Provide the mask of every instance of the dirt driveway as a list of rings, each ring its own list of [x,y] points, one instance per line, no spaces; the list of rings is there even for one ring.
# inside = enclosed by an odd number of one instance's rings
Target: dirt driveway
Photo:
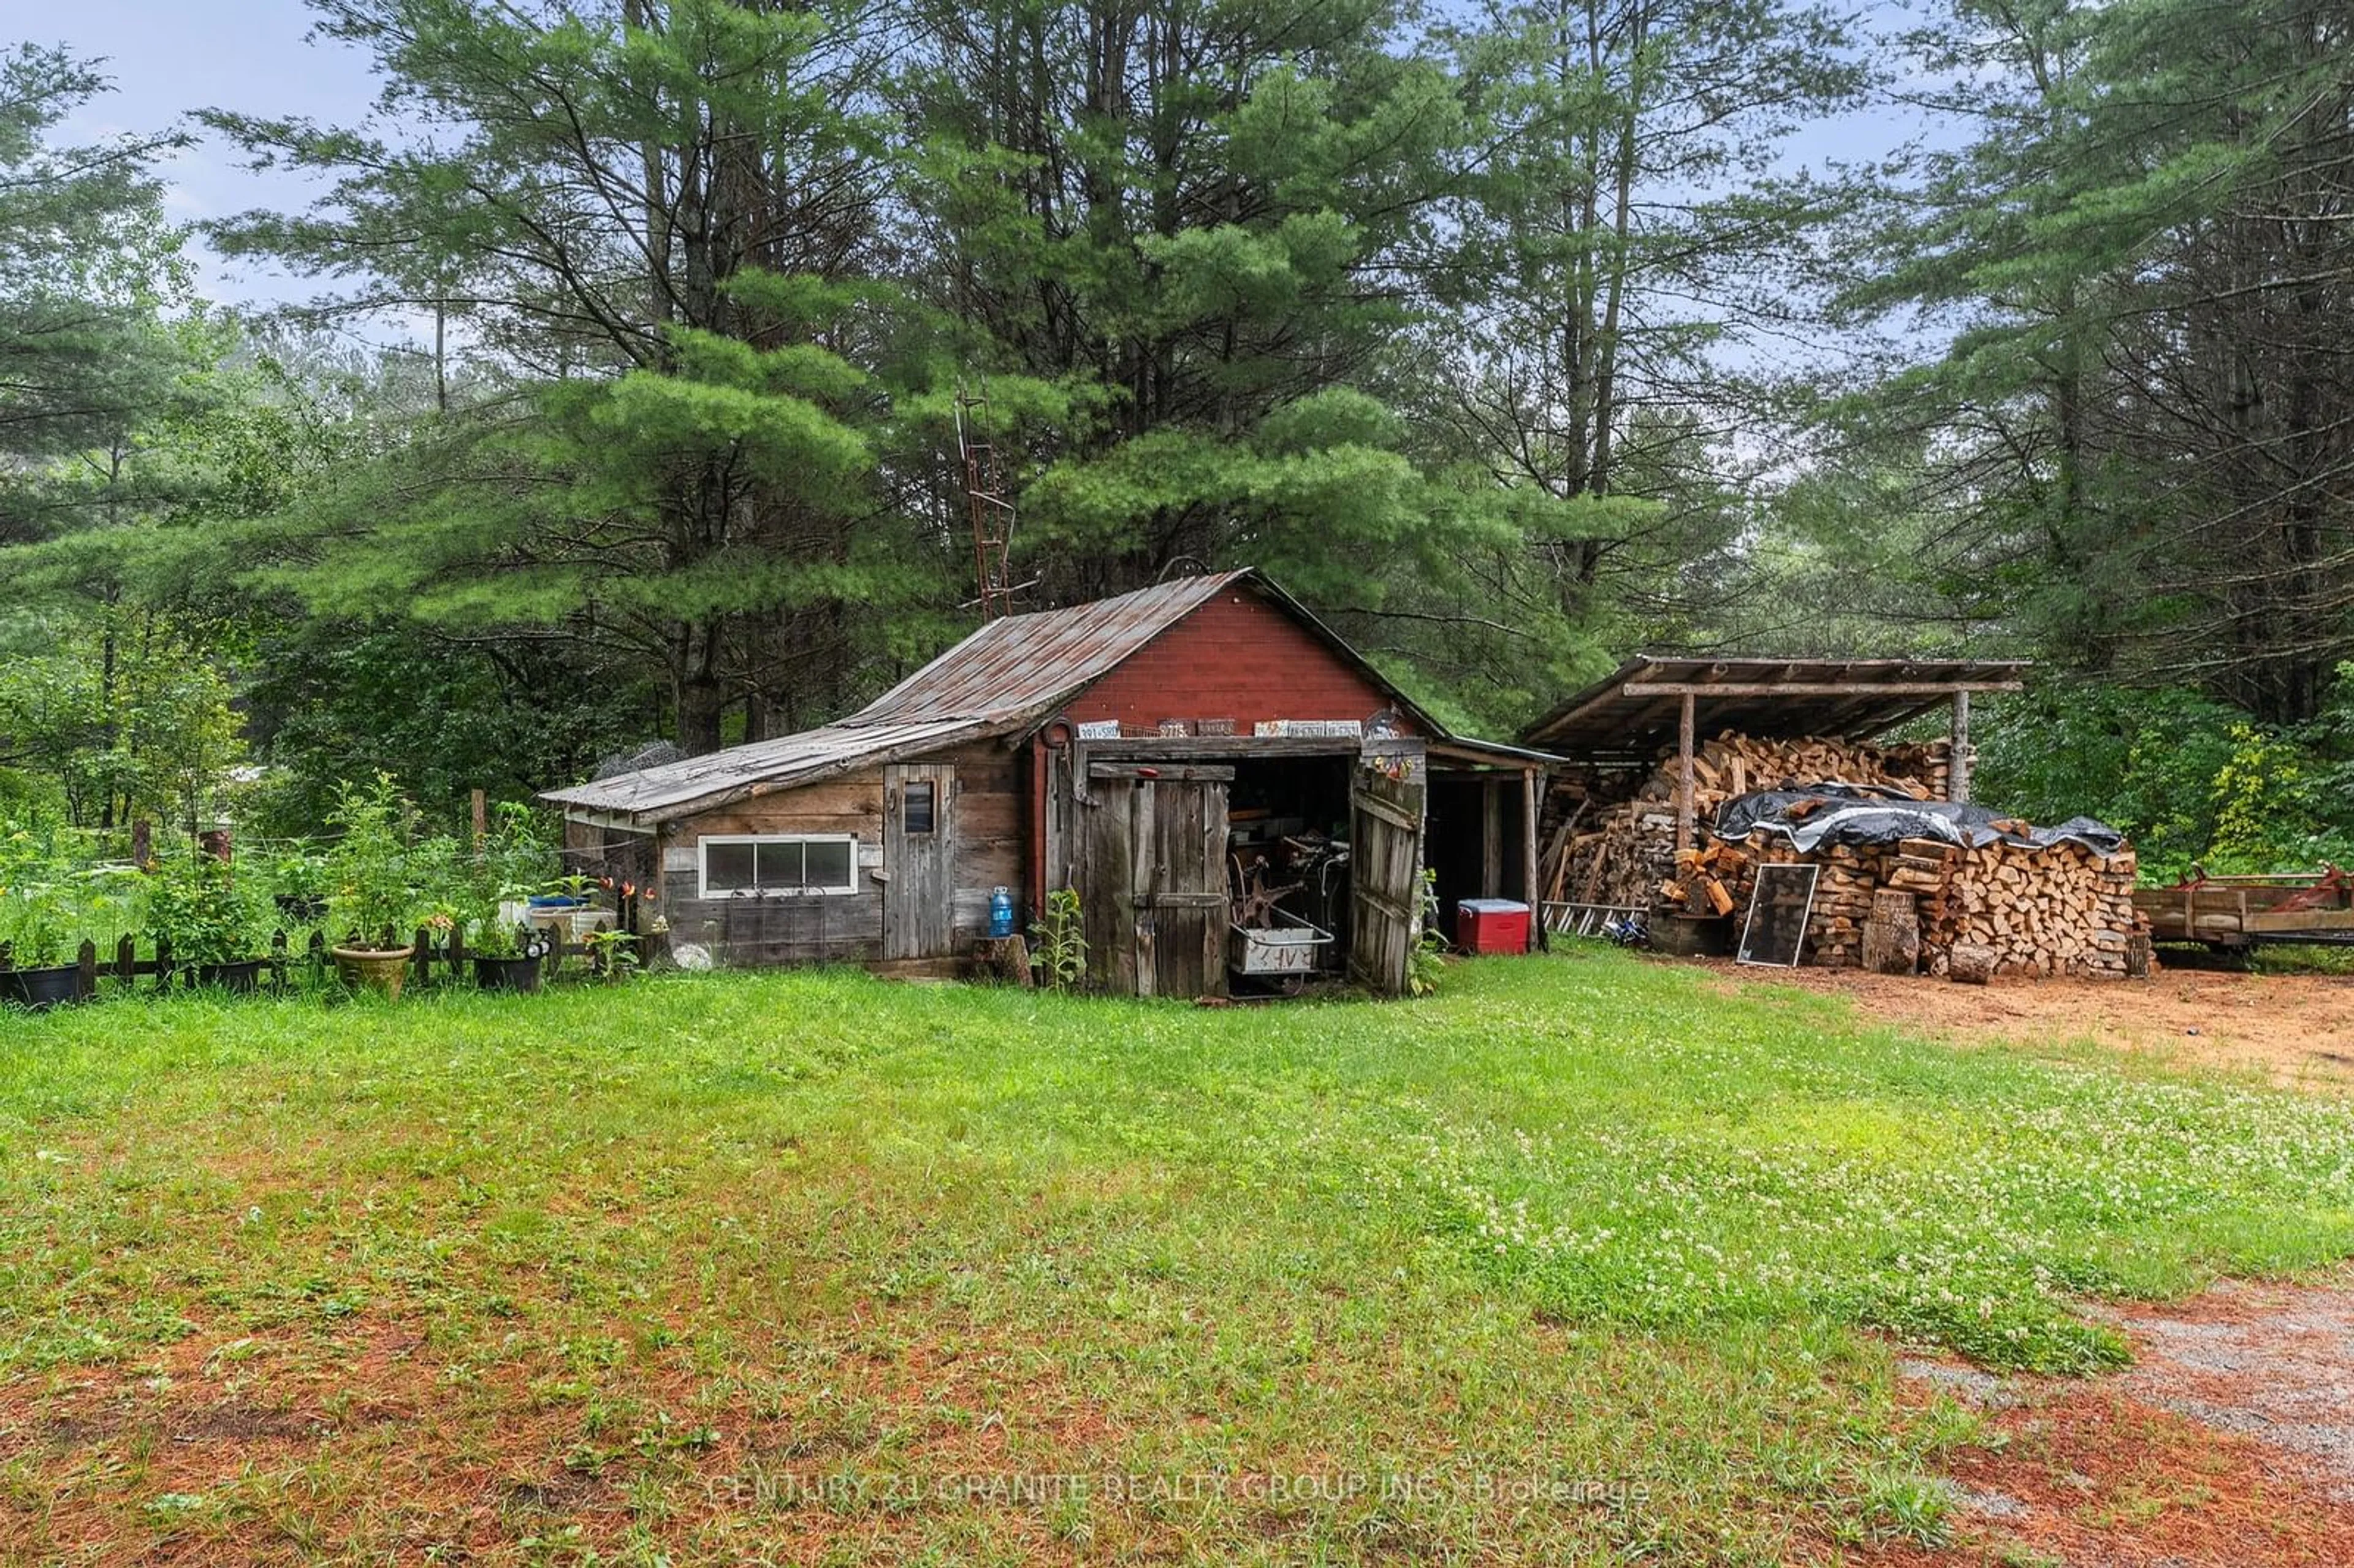
[[[2041,1565],[2112,1568],[2336,1568],[2354,1562],[2354,1290],[2226,1281],[2182,1304],[2097,1308],[2133,1340],[2136,1362],[2117,1375],[2089,1380],[1995,1377],[1951,1361],[1901,1357],[1897,1368],[1916,1398],[1945,1394],[1986,1412],[1998,1440],[1960,1453],[1950,1468],[1955,1542],[1942,1551],[1896,1550],[1880,1558],[1890,1568]]]
[[[1909,1030],[1961,1044],[1989,1039],[2026,1044],[2088,1042],[2155,1057],[2173,1065],[2258,1073],[2279,1084],[2341,1093],[2354,1088],[2354,975],[2272,974],[2169,969],[2148,980],[1999,980],[1981,988],[1931,979],[1870,975],[1852,970],[1815,969],[1772,971],[1707,959],[1732,985],[1782,984],[1850,997],[1863,1012]]]

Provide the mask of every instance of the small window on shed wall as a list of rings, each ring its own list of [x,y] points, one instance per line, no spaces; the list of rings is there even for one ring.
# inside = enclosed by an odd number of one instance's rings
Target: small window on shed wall
[[[936,783],[931,780],[910,780],[903,786],[901,827],[907,834],[930,834],[936,831]]]
[[[846,894],[855,892],[856,840],[851,835],[719,835],[700,839],[700,897],[712,898]]]

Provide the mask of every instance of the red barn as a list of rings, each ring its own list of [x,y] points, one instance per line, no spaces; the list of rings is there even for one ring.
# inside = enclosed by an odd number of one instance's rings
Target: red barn
[[[1529,895],[1544,754],[1454,736],[1297,602],[1255,569],[1183,578],[1089,604],[1004,619],[981,628],[862,711],[824,727],[551,791],[579,840],[598,840],[620,870],[659,887],[672,946],[737,963],[863,962],[881,967],[937,966],[969,955],[987,933],[992,895],[1006,888],[1026,925],[1053,889],[1079,894],[1094,983],[1120,992],[1183,997],[1225,992],[1230,971],[1284,980],[1341,968],[1381,990],[1402,990],[1423,915],[1423,869],[1433,868],[1440,899]]]

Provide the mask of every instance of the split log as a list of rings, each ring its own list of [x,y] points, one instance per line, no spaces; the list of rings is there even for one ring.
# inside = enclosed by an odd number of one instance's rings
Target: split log
[[[1977,944],[1962,943],[1952,946],[1947,956],[1947,975],[1954,982],[1982,985],[1988,983],[1995,969],[1998,960],[1997,951],[1993,948]]]

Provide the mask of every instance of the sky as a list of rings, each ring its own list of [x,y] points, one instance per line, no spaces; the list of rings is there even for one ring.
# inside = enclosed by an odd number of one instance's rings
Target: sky
[[[63,44],[79,58],[103,58],[117,90],[90,103],[61,132],[69,142],[116,132],[151,132],[169,129],[192,110],[214,107],[349,123],[371,108],[377,89],[363,55],[332,41],[306,42],[313,22],[302,0],[0,0],[0,43]],[[188,223],[220,217],[258,207],[290,207],[305,204],[314,188],[297,175],[249,172],[234,151],[209,137],[167,166],[170,215]],[[228,261],[200,248],[201,290],[210,297],[244,304],[270,304],[308,298],[311,285],[260,264]]]

